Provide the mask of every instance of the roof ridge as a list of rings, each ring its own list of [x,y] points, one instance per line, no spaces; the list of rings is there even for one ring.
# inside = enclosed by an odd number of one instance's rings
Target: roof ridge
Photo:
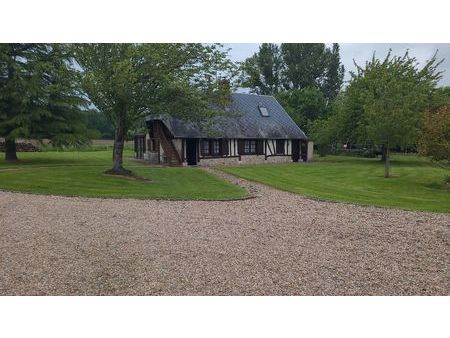
[[[231,94],[234,95],[236,94],[241,95],[254,96],[258,96],[271,97],[275,99],[277,99],[272,95],[259,94],[249,93],[239,93],[235,92]]]

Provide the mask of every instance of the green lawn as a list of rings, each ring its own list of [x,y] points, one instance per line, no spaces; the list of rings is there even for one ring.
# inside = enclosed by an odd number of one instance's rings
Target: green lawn
[[[57,152],[50,151],[38,153],[18,153],[20,161],[16,164],[7,163],[3,160],[4,154],[0,152],[0,190],[27,192],[33,193],[75,196],[153,199],[198,200],[226,200],[247,197],[245,190],[222,179],[211,175],[198,168],[188,168],[172,167],[168,168],[147,166],[125,159],[125,167],[131,170],[140,176],[150,180],[146,181],[105,175],[102,173],[111,167],[112,151],[72,152]],[[124,157],[129,159],[132,155],[132,151],[126,151]]]
[[[450,174],[449,170],[434,165],[427,159],[414,156],[394,155],[392,162],[392,172],[394,177],[387,179],[383,178],[383,163],[378,159],[371,159],[337,156],[328,156],[324,158],[317,158],[314,162],[303,164],[290,164],[251,166],[227,167],[221,168],[226,172],[251,180],[263,183],[279,189],[296,193],[323,200],[352,202],[358,204],[391,207],[413,210],[441,212],[450,212],[450,189],[444,184],[444,177]]]

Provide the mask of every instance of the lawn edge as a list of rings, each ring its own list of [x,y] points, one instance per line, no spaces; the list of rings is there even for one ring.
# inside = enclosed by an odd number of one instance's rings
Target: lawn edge
[[[357,202],[341,200],[323,198],[309,195],[308,194],[300,193],[295,192],[272,185],[268,183],[264,183],[256,180],[247,178],[237,174],[226,171],[223,167],[217,168],[217,169],[225,173],[236,177],[245,180],[268,187],[288,193],[297,195],[315,201],[322,202],[341,203],[356,206],[365,207],[369,207],[383,209],[393,209],[412,212],[430,213],[439,214],[450,214],[450,210],[448,211],[434,211],[417,209],[396,207],[397,206],[390,206],[370,204],[362,202],[361,203]]]

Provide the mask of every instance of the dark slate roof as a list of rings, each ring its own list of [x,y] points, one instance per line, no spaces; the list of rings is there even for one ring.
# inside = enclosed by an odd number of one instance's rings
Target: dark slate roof
[[[236,93],[231,95],[231,105],[228,113],[224,113],[212,119],[209,123],[197,124],[192,123],[173,118],[148,116],[146,121],[157,120],[162,120],[172,134],[176,138],[250,138],[259,139],[263,138],[282,139],[307,139],[306,135],[295,123],[284,109],[273,96]],[[260,105],[266,107],[269,112],[269,117],[262,116],[259,109]]]

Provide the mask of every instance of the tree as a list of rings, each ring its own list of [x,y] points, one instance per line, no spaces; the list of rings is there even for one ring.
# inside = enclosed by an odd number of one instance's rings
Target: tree
[[[106,117],[105,115],[100,112],[93,109],[86,112],[87,126],[90,129],[98,131],[100,139],[106,139],[110,140],[114,138],[114,129],[110,121]]]
[[[331,50],[327,49],[326,56],[327,60],[326,64],[327,64],[325,75],[324,82],[322,86],[324,95],[330,102],[334,101],[341,89],[343,81],[345,71],[344,67],[340,62],[340,49],[339,44],[333,43]]]
[[[81,84],[79,74],[74,68],[70,45],[62,44],[53,44],[44,46],[43,52],[39,57],[39,68],[38,72],[40,89],[39,96],[34,98],[42,103],[40,106],[42,113],[37,124],[34,120],[30,128],[30,134],[32,138],[41,140],[44,138],[49,139],[51,144],[58,147],[63,146],[79,146],[84,145],[89,142],[89,131],[86,123],[85,112],[87,108],[87,102],[81,89]]]
[[[352,144],[356,140],[361,139],[358,134],[358,130],[361,129],[356,119],[351,119],[354,112],[347,109],[347,95],[341,92],[336,98],[331,106],[330,106],[328,114],[320,117],[309,124],[309,136],[313,139],[319,150],[320,155],[324,156],[328,153],[330,149],[335,148],[340,144]]]
[[[433,99],[437,82],[441,76],[441,72],[437,72],[438,63],[435,54],[420,70],[415,58],[406,53],[403,57],[392,56],[390,51],[383,61],[376,59],[374,55],[371,61],[366,63],[365,69],[357,65],[357,73],[351,73],[352,77],[348,91],[353,91],[353,87],[358,88],[354,92],[354,98],[363,110],[363,121],[368,140],[376,144],[381,145],[386,149],[385,168],[385,177],[390,177],[390,164],[389,151],[394,147],[415,144],[421,123],[422,112],[430,105]]]
[[[180,118],[192,120],[200,119],[208,113],[208,98],[212,90],[212,84],[216,82],[217,75],[231,68],[231,64],[219,45],[187,44],[83,44],[76,46],[76,60],[83,69],[84,83],[84,89],[92,102],[111,122],[115,130],[113,157],[113,166],[110,172],[114,174],[126,174],[130,172],[123,168],[123,150],[125,135],[134,124],[148,114],[168,114]]]
[[[423,126],[420,133],[418,145],[419,145],[419,154],[426,156],[430,156],[435,160],[445,160],[450,161],[450,105],[446,104],[435,111],[430,110],[425,113]]]
[[[294,121],[303,128],[305,132],[308,132],[308,124],[316,119],[325,115],[327,108],[327,102],[322,92],[318,89],[314,87],[307,87],[302,89],[294,89],[287,91],[281,92],[275,95],[277,99],[286,110]]]
[[[0,44],[0,136],[5,137],[5,160],[17,160],[16,143],[16,138],[32,138],[40,140],[47,138],[54,144],[60,145],[71,143],[79,144],[87,141],[85,125],[82,118],[82,112],[84,101],[79,90],[79,84],[76,72],[71,65],[68,45],[46,44]]]
[[[26,134],[29,126],[32,113],[30,104],[32,91],[36,92],[38,90],[36,82],[33,81],[32,66],[33,66],[32,59],[36,52],[39,46],[35,44],[0,44],[0,135],[5,138],[5,160],[10,161],[17,160],[16,147],[15,139]]]
[[[308,132],[309,125],[319,118],[324,118],[330,111],[331,107],[339,92],[343,82],[344,68],[340,61],[339,44],[333,44],[331,48],[322,43],[311,44],[305,43],[285,43],[280,45],[264,43],[260,46],[259,51],[242,63],[241,68],[241,86],[246,87],[257,94],[274,95],[286,109],[289,114],[298,125]]]
[[[283,63],[280,52],[280,48],[275,44],[267,43],[262,43],[259,49],[259,52],[244,61],[241,66],[242,72],[242,86],[250,88],[254,93],[265,95],[270,95],[278,92],[281,88],[281,75]]]
[[[300,89],[308,87],[313,87],[322,88],[327,67],[327,50],[324,43],[285,43],[281,45],[281,53],[285,65],[283,75],[283,86],[286,90],[293,89]]]
[[[344,68],[340,61],[339,49],[339,45],[335,43],[330,49],[324,43],[284,43],[279,46],[275,44],[268,43],[264,43],[259,47],[259,51],[249,58],[244,61],[241,65],[241,86],[248,88],[254,93],[270,95],[295,89],[316,88],[322,92],[327,101],[332,102],[337,95],[342,85],[344,73]]]

